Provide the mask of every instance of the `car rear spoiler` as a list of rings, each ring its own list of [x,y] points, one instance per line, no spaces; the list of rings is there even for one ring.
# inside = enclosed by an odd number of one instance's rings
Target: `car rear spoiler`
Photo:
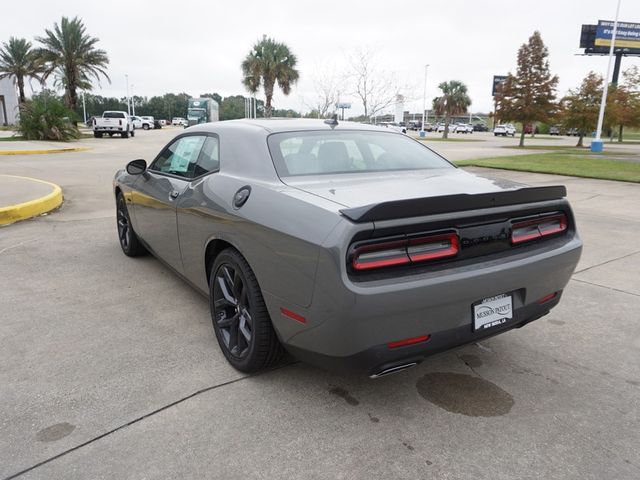
[[[461,194],[393,201],[340,210],[341,214],[356,223],[387,220],[478,209],[562,199],[566,196],[566,188],[562,186],[546,186],[542,187],[534,187],[480,194]]]

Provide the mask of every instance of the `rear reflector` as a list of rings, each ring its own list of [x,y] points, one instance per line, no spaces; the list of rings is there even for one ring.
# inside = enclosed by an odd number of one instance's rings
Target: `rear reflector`
[[[388,343],[387,346],[391,349],[415,344],[427,341],[430,337],[430,335],[426,335],[407,339]]]
[[[558,293],[559,292],[555,292],[541,298],[536,302],[539,304],[543,304],[557,297]]]
[[[530,241],[552,235],[563,232],[567,230],[567,219],[565,214],[557,214],[553,215],[515,223],[512,225],[511,244],[517,244]]]
[[[296,313],[285,308],[281,307],[280,310],[283,315],[301,323],[305,324],[306,322],[306,318]]]
[[[355,249],[353,256],[352,265],[354,269],[359,271],[392,266],[402,265],[456,256],[459,250],[459,240],[457,234],[451,233],[424,237],[403,239],[376,244],[365,245]]]

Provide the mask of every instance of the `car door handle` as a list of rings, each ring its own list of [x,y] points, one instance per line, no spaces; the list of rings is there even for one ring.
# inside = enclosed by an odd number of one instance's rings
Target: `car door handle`
[[[170,196],[172,199],[176,199],[179,195],[179,192],[175,190],[173,190],[170,194]]]

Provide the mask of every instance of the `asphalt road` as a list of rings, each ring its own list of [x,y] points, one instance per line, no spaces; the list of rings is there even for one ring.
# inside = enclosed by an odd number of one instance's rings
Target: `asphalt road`
[[[43,479],[159,478],[468,479],[640,479],[640,210],[640,185],[513,172],[477,171],[538,185],[566,183],[585,245],[583,257],[558,309],[525,328],[433,357],[411,371],[377,380],[332,374],[289,359],[276,369],[257,376],[244,376],[227,365],[215,342],[206,301],[153,258],[129,259],[122,254],[117,241],[111,181],[114,172],[132,158],[150,159],[176,130],[140,132],[132,139],[108,138],[82,141],[93,150],[69,154],[0,157],[0,173],[35,177],[62,185],[66,201],[59,211],[0,229],[0,478]],[[434,144],[440,151],[464,149],[455,155],[479,156],[494,140],[483,143]]]

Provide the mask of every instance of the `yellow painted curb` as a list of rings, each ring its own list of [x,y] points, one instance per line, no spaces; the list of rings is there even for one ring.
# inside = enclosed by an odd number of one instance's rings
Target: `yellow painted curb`
[[[22,150],[0,150],[0,155],[17,155],[40,154],[65,153],[74,152],[78,152],[90,150],[90,147],[69,147],[71,148],[48,149]]]
[[[5,225],[46,213],[60,206],[63,201],[63,196],[61,187],[52,183],[28,177],[15,176],[11,175],[1,175],[7,177],[20,178],[52,186],[53,191],[45,196],[29,201],[0,208],[0,225]]]

